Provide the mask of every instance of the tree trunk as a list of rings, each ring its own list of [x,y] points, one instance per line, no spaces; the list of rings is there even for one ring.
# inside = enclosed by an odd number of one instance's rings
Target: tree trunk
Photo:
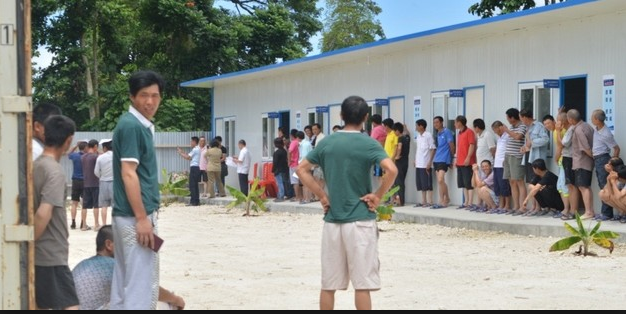
[[[85,71],[84,76],[85,74],[86,91],[88,96],[93,96],[93,84],[90,66],[90,63],[86,54],[83,54],[82,58],[85,66]],[[95,119],[96,114],[93,106],[90,106],[89,111],[89,115],[91,120]],[[85,39],[86,33],[81,36],[80,44],[81,48],[85,49]]]
[[[99,83],[98,76],[99,78],[98,61],[98,30],[99,32],[98,23],[98,17],[97,4],[96,9],[94,15],[94,27],[92,35],[92,47],[93,69],[93,75],[92,73],[93,81],[93,85],[94,105],[93,103],[95,118],[100,120],[100,108],[99,87]]]

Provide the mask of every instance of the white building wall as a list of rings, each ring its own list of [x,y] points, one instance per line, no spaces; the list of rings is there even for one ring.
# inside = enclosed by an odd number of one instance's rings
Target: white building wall
[[[626,83],[622,83],[626,73],[626,62],[623,57],[626,50],[626,21],[622,11],[598,16],[586,17],[556,24],[540,25],[512,31],[504,27],[488,36],[429,46],[422,45],[383,55],[372,55],[313,70],[276,75],[269,74],[265,78],[229,85],[215,84],[215,117],[236,116],[238,127],[236,137],[246,139],[255,161],[261,161],[261,113],[284,110],[291,110],[291,128],[296,127],[296,111],[302,111],[303,126],[307,124],[306,117],[307,108],[341,103],[349,95],[359,95],[369,101],[379,98],[403,97],[405,122],[412,130],[414,126],[412,101],[414,96],[422,96],[422,116],[432,126],[431,92],[479,86],[484,86],[484,118],[488,127],[496,120],[506,122],[505,111],[512,107],[519,108],[518,84],[580,75],[587,76],[588,117],[593,110],[602,108],[602,76],[608,74],[616,74],[617,112],[619,121],[626,118],[626,111],[621,109],[626,98]],[[407,178],[407,201],[415,201],[414,171],[410,169]],[[621,147],[626,148],[626,136],[621,135],[626,129],[618,123],[616,127],[617,140]],[[451,195],[454,204],[461,203],[461,193],[453,187]],[[448,173],[448,182],[456,186],[456,173]],[[559,104],[553,104],[552,113],[556,114]],[[413,144],[411,156],[415,148]]]

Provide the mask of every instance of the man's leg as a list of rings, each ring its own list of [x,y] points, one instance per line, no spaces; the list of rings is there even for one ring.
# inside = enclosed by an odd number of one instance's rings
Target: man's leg
[[[71,217],[72,221],[71,225],[71,229],[75,229],[76,227],[76,220],[78,204],[79,201],[74,201],[74,199],[71,203]]]
[[[439,204],[445,206],[449,205],[447,197],[448,193],[448,187],[445,181],[445,178],[446,172],[442,170],[438,170],[440,171],[437,171],[437,177],[439,189]]]
[[[200,172],[199,167],[190,167],[189,187],[190,191],[190,204],[193,205],[199,205],[199,190]]]
[[[322,290],[320,294],[320,310],[334,310],[335,296],[335,291],[328,291]]]
[[[371,298],[370,291],[366,290],[356,290],[355,293],[355,302],[356,310],[372,310]]]
[[[585,208],[585,214],[581,217],[585,219],[593,218],[595,215],[595,211],[593,207],[593,197],[591,189],[588,187],[584,187],[580,186],[579,189],[581,193],[583,201]]]
[[[598,183],[600,189],[604,189],[607,183],[607,178],[609,174],[604,167],[610,160],[610,155],[606,155],[602,156],[595,159],[595,167]],[[602,202],[601,212],[602,216],[609,218],[613,218],[613,207],[606,203],[607,202]]]

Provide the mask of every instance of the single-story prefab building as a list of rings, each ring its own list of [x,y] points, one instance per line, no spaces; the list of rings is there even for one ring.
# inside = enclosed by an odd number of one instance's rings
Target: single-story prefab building
[[[465,115],[470,123],[476,118],[483,118],[488,126],[496,120],[506,122],[506,110],[510,108],[531,108],[539,119],[548,114],[556,115],[560,107],[579,109],[588,122],[594,109],[605,109],[608,117],[607,123],[615,132],[618,143],[626,148],[626,126],[621,126],[616,122],[626,118],[626,110],[618,110],[616,95],[626,95],[626,84],[617,84],[626,74],[626,0],[571,0],[562,3],[413,34],[264,67],[185,82],[181,86],[212,89],[213,134],[223,136],[232,156],[236,151],[238,139],[246,139],[254,162],[271,161],[273,142],[279,126],[301,129],[312,123],[321,123],[325,134],[332,133],[332,126],[340,124],[340,104],[347,96],[358,95],[368,100],[372,112],[404,123],[412,129],[417,119],[426,119],[432,132],[432,117],[443,116],[451,130],[456,115]],[[416,200],[414,171],[410,171],[407,180],[407,203]],[[461,204],[461,190],[451,189],[452,203]],[[456,185],[456,170],[448,173],[448,182]],[[236,186],[237,176],[229,176],[230,185]],[[600,201],[596,196],[596,212]]]

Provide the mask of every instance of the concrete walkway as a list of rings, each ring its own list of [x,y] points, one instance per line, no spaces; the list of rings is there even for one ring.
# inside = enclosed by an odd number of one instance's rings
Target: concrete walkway
[[[414,208],[412,203],[407,206],[393,208],[396,212],[393,216],[393,222],[412,223],[470,229],[484,231],[502,232],[526,236],[538,236],[559,238],[571,235],[564,229],[564,221],[547,216],[539,217],[527,217],[504,215],[496,215],[472,212],[465,210],[457,210],[455,205],[444,209]],[[266,203],[270,211],[277,212],[312,214],[321,214],[320,202],[305,204],[301,204],[289,201],[277,203],[270,200]],[[602,222],[601,230],[605,231],[609,230],[617,233],[621,236],[614,241],[626,244],[626,224],[612,221]],[[200,204],[226,206],[234,199],[228,197],[211,199],[201,198]],[[569,224],[576,228],[576,220],[568,220]],[[590,221],[584,221],[584,226],[589,228]],[[596,221],[591,221],[591,228],[595,227]],[[189,203],[189,198],[186,198],[185,202]]]

